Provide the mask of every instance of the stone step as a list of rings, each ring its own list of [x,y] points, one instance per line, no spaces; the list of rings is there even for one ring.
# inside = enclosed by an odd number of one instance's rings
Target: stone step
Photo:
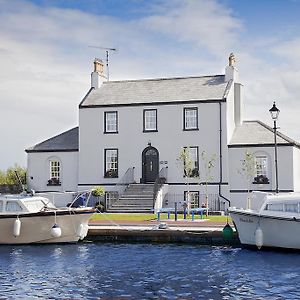
[[[125,200],[128,201],[143,201],[141,202],[148,201],[153,201],[153,197],[135,197],[127,196],[129,197],[125,196],[126,197],[122,196],[123,197],[119,198],[119,201]]]

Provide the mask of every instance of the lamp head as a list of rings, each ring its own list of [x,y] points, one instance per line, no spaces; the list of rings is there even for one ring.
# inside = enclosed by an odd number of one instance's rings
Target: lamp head
[[[269,111],[271,115],[271,117],[275,122],[278,118],[278,116],[280,111],[276,106],[275,102],[274,102],[272,107]]]

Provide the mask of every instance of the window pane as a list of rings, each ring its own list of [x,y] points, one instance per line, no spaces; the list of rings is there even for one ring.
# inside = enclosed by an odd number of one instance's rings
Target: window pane
[[[190,201],[189,202],[191,209],[195,208],[199,208],[199,192],[197,191],[193,192],[185,192],[185,200],[186,202]]]
[[[55,178],[55,179],[59,179],[60,177],[60,162],[58,161],[50,161],[50,179]]]
[[[105,132],[117,132],[117,112],[105,112]]]
[[[185,108],[184,111],[185,112],[184,115],[185,118],[184,127],[185,125],[184,129],[198,129],[197,120],[197,108]]]
[[[257,176],[261,176],[260,175],[268,177],[267,176],[267,157],[265,156],[256,156],[255,159],[256,168],[256,172]]]
[[[294,212],[298,213],[298,203],[294,203],[290,204],[284,204],[285,208],[285,211],[288,212]]]
[[[105,177],[118,177],[118,150],[116,149],[106,149],[105,152]]]
[[[184,172],[184,176],[192,177],[196,177],[199,176],[199,164],[198,151],[198,147],[186,147],[187,151],[186,157],[187,161],[184,161],[184,168],[185,168]]]
[[[21,211],[22,211],[22,207],[15,201],[7,201],[6,206],[6,211],[12,212]]]
[[[147,131],[153,130],[157,130],[157,111],[155,110],[144,110],[144,130]]]

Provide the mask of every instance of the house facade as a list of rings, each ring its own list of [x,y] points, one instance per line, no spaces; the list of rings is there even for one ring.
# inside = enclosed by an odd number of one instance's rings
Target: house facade
[[[61,134],[26,150],[28,154],[28,185],[37,191],[84,191],[100,185],[107,191],[107,197],[114,199],[120,198],[130,184],[153,186],[154,192],[153,207],[174,207],[175,202],[182,204],[185,200],[193,207],[200,207],[205,200],[205,191],[209,196],[210,206],[217,210],[225,209],[228,205],[245,206],[248,189],[247,184],[238,171],[246,151],[252,153],[257,167],[255,177],[267,178],[268,182],[251,183],[251,189],[274,190],[274,183],[272,129],[259,122],[243,122],[243,107],[242,86],[239,80],[234,58],[231,54],[224,75],[175,78],[164,78],[144,80],[105,81],[102,61],[95,60],[90,89],[79,106],[79,127]],[[298,178],[300,174],[297,163],[300,156],[298,144],[278,133],[279,155],[279,174],[285,174],[280,182],[280,190],[285,191],[293,191],[298,189]],[[185,156],[181,157],[184,148]]]

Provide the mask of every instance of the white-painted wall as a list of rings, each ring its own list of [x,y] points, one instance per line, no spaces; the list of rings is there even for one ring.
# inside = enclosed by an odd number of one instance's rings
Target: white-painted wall
[[[89,186],[100,184],[104,185],[118,182],[128,168],[135,167],[135,181],[139,183],[142,176],[142,153],[149,143],[159,151],[159,161],[164,162],[160,167],[168,166],[168,182],[170,186],[169,191],[177,193],[187,189],[184,186],[185,180],[182,175],[182,169],[177,160],[182,146],[199,146],[200,174],[203,174],[203,164],[201,164],[201,154],[203,150],[209,155],[216,155],[215,167],[212,171],[213,181],[218,183],[220,179],[219,164],[220,140],[219,103],[205,103],[189,104],[183,104],[148,106],[142,106],[82,108],[79,113],[80,134],[79,169],[79,188],[85,188],[82,184]],[[104,178],[104,152],[105,148],[117,148],[119,152],[119,178]],[[225,116],[227,103],[222,103],[222,126],[223,182],[228,180],[227,138],[226,123],[228,118]],[[198,107],[198,113],[199,131],[183,131],[183,110],[187,107]],[[143,109],[157,109],[157,116],[158,132],[143,132]],[[118,134],[104,134],[104,111],[118,111]],[[190,179],[191,183],[198,184],[199,179]],[[218,186],[213,186],[214,193],[218,193]],[[181,183],[181,186],[171,185]]]
[[[254,155],[266,155],[268,158],[268,176],[270,183],[268,184],[255,184],[251,183],[250,190],[275,190],[276,186],[275,178],[274,147],[249,147],[247,148],[243,147],[241,148],[229,148],[229,179],[230,177],[229,183],[231,192],[230,194],[231,206],[241,207],[246,208],[247,191],[247,180],[237,171],[241,169],[242,161],[245,157],[246,150]],[[293,164],[293,156],[295,156],[295,147],[291,146],[278,146],[278,176],[279,190],[285,190],[287,191],[294,190],[295,162]],[[252,208],[256,208],[261,203],[256,203],[252,200]],[[297,158],[299,161],[300,156],[298,151],[297,154]],[[298,177],[300,172],[297,169]],[[243,192],[237,192],[239,191],[245,191]]]
[[[35,152],[33,153],[28,153],[27,156],[27,182],[29,189],[32,189],[36,191],[77,191],[78,173],[78,152]],[[50,160],[57,160],[61,162],[60,176],[61,186],[47,186],[48,181],[50,178]]]
[[[294,191],[296,192],[300,192],[300,149],[296,147],[293,147],[293,166],[294,174],[293,172],[294,187]]]

